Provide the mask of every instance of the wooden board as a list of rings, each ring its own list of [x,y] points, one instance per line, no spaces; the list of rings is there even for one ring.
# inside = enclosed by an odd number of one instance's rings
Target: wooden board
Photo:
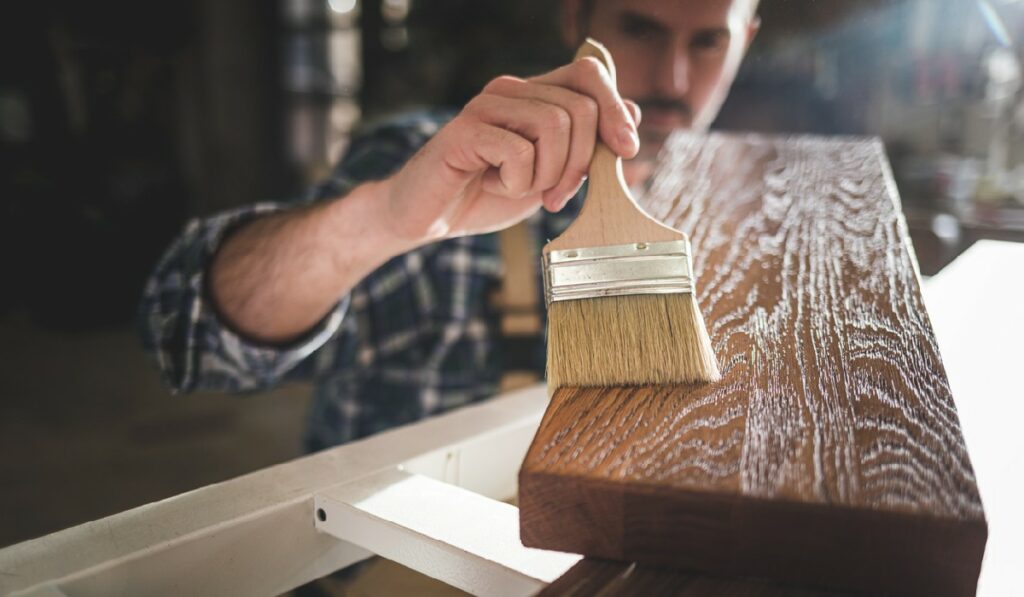
[[[699,300],[723,371],[722,382],[705,386],[588,389],[564,388],[555,393],[520,471],[521,536],[525,545],[614,559],[677,566],[718,574],[758,576],[819,586],[918,594],[973,595],[986,539],[985,519],[946,376],[921,296],[916,265],[883,148],[876,140],[679,135],[670,140],[644,205],[655,217],[692,235]]]
[[[678,597],[841,597],[842,593],[824,592],[757,580],[739,580],[709,577],[676,570],[654,568],[637,564],[587,558],[581,561],[539,593],[536,597],[579,597],[593,595],[604,597],[648,597],[652,595],[670,595]]]

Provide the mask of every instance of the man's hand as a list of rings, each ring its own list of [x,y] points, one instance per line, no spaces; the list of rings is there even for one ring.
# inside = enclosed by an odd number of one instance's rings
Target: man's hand
[[[267,342],[286,342],[304,334],[351,288],[388,259],[434,240],[497,230],[516,223],[543,206],[552,211],[560,210],[578,189],[586,175],[597,135],[617,154],[632,158],[639,147],[636,126],[640,112],[634,103],[621,100],[605,68],[596,59],[586,58],[547,74],[526,81],[510,77],[498,77],[391,178],[359,185],[343,198],[257,219],[228,237],[213,260],[209,274],[211,295],[222,316],[236,329],[251,338]]]
[[[635,103],[621,99],[605,68],[594,58],[585,58],[541,76],[526,80],[506,76],[495,79],[380,188],[386,196],[383,218],[395,236],[415,244],[502,229],[526,218],[542,205],[550,211],[560,210],[579,188],[586,175],[597,135],[616,153],[625,158],[633,157],[640,148],[636,128],[640,112]]]

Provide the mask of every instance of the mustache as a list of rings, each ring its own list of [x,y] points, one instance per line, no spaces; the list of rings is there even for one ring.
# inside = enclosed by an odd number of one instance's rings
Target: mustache
[[[684,101],[678,99],[659,97],[650,97],[637,100],[642,112],[651,109],[670,111],[675,112],[684,117],[688,118],[692,116],[692,108]]]

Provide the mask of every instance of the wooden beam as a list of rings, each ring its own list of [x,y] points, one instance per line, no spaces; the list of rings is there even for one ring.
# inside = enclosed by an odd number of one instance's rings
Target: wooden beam
[[[649,595],[669,595],[680,597],[840,597],[840,593],[818,591],[761,580],[739,580],[703,576],[683,571],[645,566],[639,564],[587,558],[581,561],[539,593],[536,597],[599,595],[603,597]]]
[[[986,522],[947,379],[920,291],[919,276],[882,144],[878,140],[678,135],[669,142],[645,205],[651,214],[692,235],[699,300],[723,369],[723,381],[712,385],[589,389],[563,388],[554,395],[520,472],[521,533],[525,545],[650,564],[677,566],[716,574],[757,576],[818,586],[927,595],[974,593],[986,539]]]

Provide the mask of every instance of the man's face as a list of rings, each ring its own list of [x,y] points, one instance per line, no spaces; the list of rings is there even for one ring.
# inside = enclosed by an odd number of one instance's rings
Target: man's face
[[[592,37],[607,46],[616,63],[618,89],[624,97],[638,102],[642,110],[642,121],[640,126],[641,158],[655,155],[671,131],[680,128],[706,129],[718,112],[734,79],[745,51],[757,28],[752,8],[754,0],[596,0],[589,18],[578,20],[586,30],[577,32]]]

